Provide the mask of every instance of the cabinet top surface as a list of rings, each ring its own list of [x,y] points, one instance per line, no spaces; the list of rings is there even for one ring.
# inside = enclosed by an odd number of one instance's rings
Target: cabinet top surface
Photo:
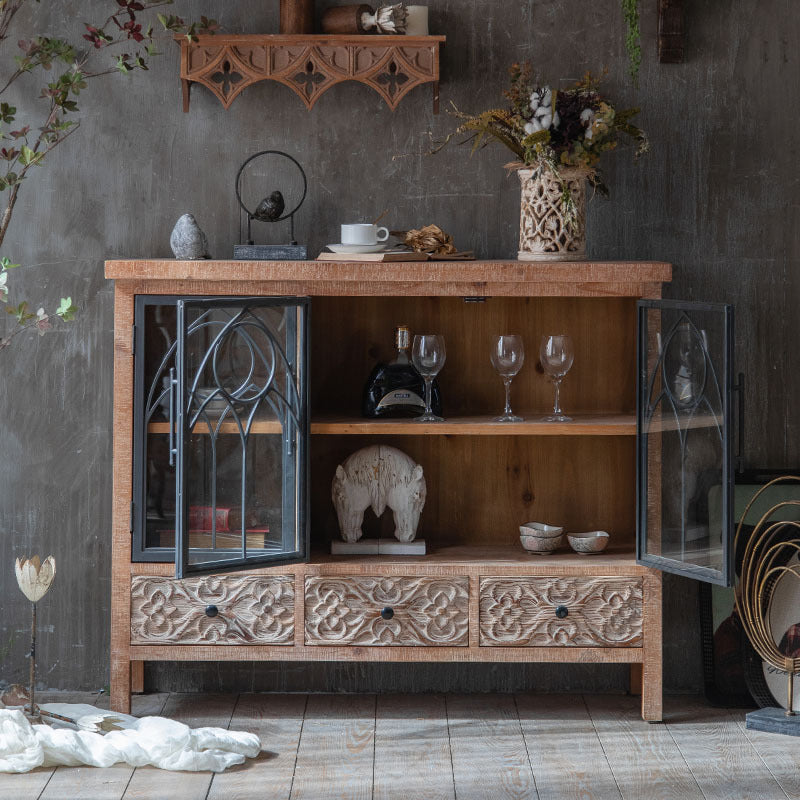
[[[105,277],[110,279],[140,283],[175,282],[228,284],[243,283],[263,283],[265,293],[270,293],[270,283],[282,294],[287,286],[295,293],[320,294],[391,294],[393,289],[399,294],[517,294],[522,295],[537,294],[537,284],[551,294],[560,286],[566,294],[572,294],[577,286],[599,295],[634,295],[649,293],[671,279],[672,266],[665,262],[635,261],[530,262],[501,260],[426,262],[388,262],[250,261],[225,260],[182,261],[171,259],[106,260]]]

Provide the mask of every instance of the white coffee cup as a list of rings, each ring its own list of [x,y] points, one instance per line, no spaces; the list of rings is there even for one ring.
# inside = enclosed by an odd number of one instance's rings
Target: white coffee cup
[[[406,35],[411,36],[427,36],[429,32],[428,25],[428,7],[419,5],[409,5],[407,8]]]
[[[367,223],[360,223],[356,224],[341,224],[341,243],[355,245],[374,245],[380,242],[385,242],[389,236],[389,232],[387,228],[383,227],[378,228],[375,224]]]

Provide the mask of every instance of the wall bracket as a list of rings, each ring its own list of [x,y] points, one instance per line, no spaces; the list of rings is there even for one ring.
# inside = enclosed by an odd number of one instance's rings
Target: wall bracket
[[[433,83],[433,111],[438,114],[439,98],[439,52],[446,36],[364,35],[276,35],[260,34],[199,36],[194,42],[183,36],[175,36],[181,47],[181,77],[183,92],[183,111],[188,111],[192,83],[205,85],[220,101],[226,109],[245,88],[260,81],[270,80],[282,83],[299,95],[310,110],[322,94],[336,84],[349,80],[363,83],[374,89],[393,111],[412,88],[425,83]]]

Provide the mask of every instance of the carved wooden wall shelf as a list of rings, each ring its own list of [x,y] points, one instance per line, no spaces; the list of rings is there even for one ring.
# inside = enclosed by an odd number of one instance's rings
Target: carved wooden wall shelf
[[[433,83],[433,111],[438,114],[439,96],[439,51],[445,36],[410,37],[402,35],[219,35],[199,37],[194,43],[183,37],[175,37],[181,46],[181,73],[184,112],[189,110],[191,84],[203,84],[216,95],[226,109],[245,88],[260,81],[269,80],[283,83],[299,95],[309,110],[323,93],[336,84],[350,80],[361,82],[373,88],[393,111],[411,89],[425,83]]]

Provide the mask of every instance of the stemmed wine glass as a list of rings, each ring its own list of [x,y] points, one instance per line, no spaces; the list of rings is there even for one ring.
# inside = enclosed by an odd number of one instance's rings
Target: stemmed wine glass
[[[510,402],[510,388],[512,379],[522,368],[524,361],[524,349],[522,337],[518,335],[499,335],[494,338],[491,353],[491,363],[503,379],[505,387],[505,407],[504,412],[501,416],[494,418],[494,422],[522,422],[523,418],[512,413]]]
[[[446,351],[444,337],[440,335],[414,335],[412,351],[412,361],[417,370],[423,378],[425,383],[425,412],[414,420],[418,422],[442,422],[443,418],[434,414],[431,408],[432,381],[443,367],[446,359]]]
[[[566,335],[550,335],[542,337],[540,348],[540,361],[545,373],[549,375],[554,384],[555,392],[553,414],[544,418],[543,422],[566,422],[573,421],[571,417],[564,415],[560,407],[560,383],[571,367],[574,360],[574,350],[571,338]]]

